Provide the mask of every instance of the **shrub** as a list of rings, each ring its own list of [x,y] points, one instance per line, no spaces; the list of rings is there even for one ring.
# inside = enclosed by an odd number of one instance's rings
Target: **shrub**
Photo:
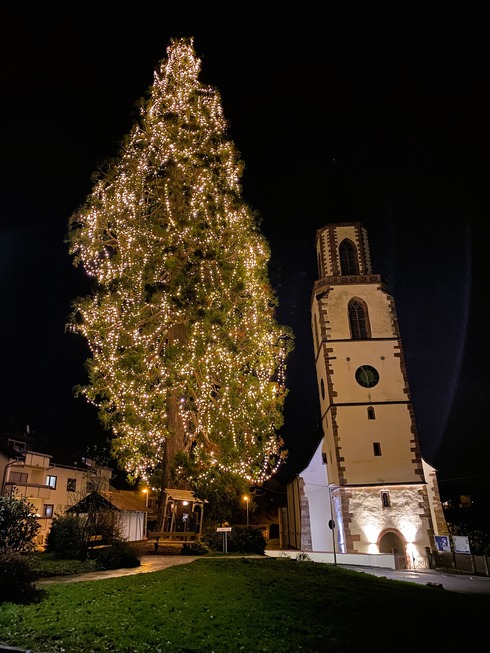
[[[37,552],[29,556],[31,565],[39,575],[40,578],[44,578],[56,576],[65,576],[95,571],[96,567],[95,560],[63,559],[58,558],[52,553],[44,551]]]
[[[223,533],[219,533],[214,530],[206,530],[202,535],[202,540],[208,548],[212,551],[223,551]],[[230,538],[230,533],[228,533],[227,538],[228,545]]]
[[[0,553],[0,602],[12,601],[21,602],[29,602],[39,597],[40,593],[36,588],[35,583],[39,578],[38,574],[31,565],[27,556],[13,551],[4,551]]]
[[[184,543],[181,550],[181,555],[203,555],[209,552],[209,548],[204,542],[198,541],[193,541],[188,543]]]
[[[237,526],[227,533],[227,553],[239,553],[264,555],[265,551],[266,541],[261,531],[258,528]],[[203,539],[210,549],[214,551],[223,551],[223,533],[215,531],[207,531],[203,537]]]
[[[84,537],[84,521],[74,516],[68,515],[54,517],[51,527],[46,539],[46,551],[52,553],[57,559],[79,559],[83,558],[85,554]]]
[[[0,552],[9,552],[27,553],[36,550],[36,543],[35,539],[40,526],[37,518],[33,512],[34,506],[23,497],[19,498],[0,496]]]
[[[312,561],[312,559],[307,553],[303,552],[299,552],[296,556],[295,560],[300,562],[303,561]]]
[[[114,541],[111,545],[92,550],[91,554],[95,559],[97,568],[102,570],[107,569],[130,568],[140,566],[141,562],[139,557],[135,551],[128,542],[122,541]]]
[[[251,527],[236,527],[231,531],[233,543],[236,548],[237,552],[244,553],[265,555],[266,541],[262,533],[259,529]]]

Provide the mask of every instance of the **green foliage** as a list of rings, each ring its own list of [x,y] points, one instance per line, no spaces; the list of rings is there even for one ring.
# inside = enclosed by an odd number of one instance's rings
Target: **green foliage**
[[[118,516],[114,511],[105,509],[96,499],[95,501],[87,501],[87,513],[82,515],[64,515],[56,516],[53,520],[52,525],[47,537],[46,550],[61,559],[68,559],[72,558],[82,560],[86,559],[92,547],[103,544],[117,544],[120,540]],[[90,499],[91,495],[86,498]]]
[[[4,552],[9,551],[13,552],[26,553],[36,550],[36,536],[40,528],[38,520],[33,512],[34,508],[32,504],[25,498],[17,498],[5,496],[0,496],[0,552]]]
[[[218,91],[198,80],[200,67],[191,38],[173,39],[141,109],[139,121],[127,136],[118,158],[105,169],[82,207],[70,219],[68,242],[74,265],[83,267],[94,281],[94,294],[75,300],[70,318],[70,329],[86,339],[92,356],[87,360],[88,384],[79,388],[81,395],[98,407],[100,421],[113,432],[113,454],[132,479],[146,478],[162,469],[162,487],[176,487],[183,480],[197,489],[210,488],[224,494],[231,484],[258,485],[275,473],[287,455],[278,432],[283,424],[285,359],[294,346],[292,330],[276,323],[277,298],[268,278],[269,245],[259,230],[259,220],[241,196],[242,161],[228,134]]]
[[[54,518],[46,539],[46,551],[52,553],[56,558],[63,559],[76,559],[84,557],[85,553],[85,520],[71,515],[54,516]]]
[[[251,527],[233,527],[231,531],[227,533],[227,552],[232,553],[255,554],[264,555],[267,542],[259,529]],[[213,530],[209,529],[203,535],[202,539],[212,551],[223,551],[223,532],[218,532],[215,527]]]
[[[0,552],[0,602],[12,601],[17,602],[27,602],[36,599],[39,595],[35,584],[39,577],[39,575],[30,563],[30,559],[27,555],[18,553],[11,550],[4,550]]]
[[[209,548],[204,542],[200,541],[190,541],[192,542],[187,542],[183,544],[181,551],[181,555],[193,555],[191,556],[200,555],[204,555],[209,552]]]
[[[39,551],[30,555],[30,561],[32,566],[38,574],[40,578],[44,578],[56,576],[67,576],[95,571],[97,569],[95,560],[63,559],[56,557],[53,553],[45,551]]]
[[[308,562],[312,560],[310,556],[306,553],[304,552],[300,552],[296,555],[295,560],[301,562],[307,561]]]
[[[475,529],[469,533],[469,538],[470,548],[473,554],[478,555],[483,555],[490,556],[490,539],[488,533],[482,530]]]
[[[87,549],[91,547],[94,541],[103,544],[111,544],[121,540],[120,532],[119,515],[117,511],[107,508],[97,500],[89,503],[85,517],[85,544]]]
[[[124,541],[116,541],[110,545],[95,549],[91,552],[91,556],[95,559],[97,568],[102,569],[132,568],[142,565],[139,557],[129,543]]]
[[[244,494],[248,494],[249,490],[248,484],[241,482],[229,475],[222,474],[216,483],[205,488],[193,487],[194,493],[196,497],[207,502],[205,505],[205,523],[219,526],[222,522],[239,523],[246,518],[246,510],[242,498]],[[255,505],[251,500],[249,507],[251,514]]]
[[[259,529],[251,527],[235,527],[232,531],[233,536],[232,539],[237,551],[239,552],[264,555],[265,549],[267,543],[262,533]]]

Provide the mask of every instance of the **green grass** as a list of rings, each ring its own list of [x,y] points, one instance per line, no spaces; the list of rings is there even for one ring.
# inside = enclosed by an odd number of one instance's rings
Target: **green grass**
[[[236,653],[242,651],[249,653],[340,653],[344,652],[367,653],[385,651],[428,653],[468,650],[487,638],[487,623],[483,616],[490,613],[489,595],[467,595],[435,588],[382,578],[326,564],[280,558],[209,557],[155,572],[119,578],[43,586],[39,602],[28,604],[3,603],[0,607],[0,642],[12,646],[28,648],[37,653],[98,653],[104,651],[123,653]]]
[[[33,554],[30,558],[32,566],[41,578],[56,576],[64,576],[96,571],[96,561],[93,559],[88,559],[84,561],[74,560],[62,560],[55,558],[53,554],[44,552],[40,553],[38,552]]]

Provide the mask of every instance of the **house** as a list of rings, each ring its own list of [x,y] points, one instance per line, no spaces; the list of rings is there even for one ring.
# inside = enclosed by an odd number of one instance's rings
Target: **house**
[[[111,513],[113,517],[113,522],[121,539],[128,541],[141,541],[146,539],[146,520],[149,509],[145,507],[145,499],[141,497],[141,493],[113,489],[108,491],[101,490],[92,492],[66,510],[67,514],[86,515],[94,510],[106,513]]]
[[[44,546],[54,516],[62,514],[87,494],[95,490],[109,490],[113,473],[110,468],[97,465],[95,461],[87,456],[68,464],[55,462],[53,455],[37,451],[34,440],[27,431],[24,435],[8,433],[0,436],[0,492],[2,496],[26,497],[32,505],[41,527],[37,535],[37,546]]]

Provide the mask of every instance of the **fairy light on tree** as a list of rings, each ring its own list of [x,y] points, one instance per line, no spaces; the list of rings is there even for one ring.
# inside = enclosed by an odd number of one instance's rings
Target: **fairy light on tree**
[[[112,453],[131,479],[145,481],[159,471],[163,487],[191,487],[203,495],[226,482],[239,487],[262,484],[276,472],[286,456],[280,433],[286,393],[284,373],[287,356],[293,347],[293,333],[274,319],[278,301],[268,279],[269,246],[259,229],[258,219],[241,197],[242,162],[228,134],[218,91],[198,81],[201,63],[195,54],[193,38],[173,39],[155,74],[148,98],[141,104],[140,115],[116,158],[99,177],[82,207],[71,216],[67,240],[74,265],[82,267],[94,280],[93,293],[74,301],[68,327],[85,338],[91,352],[86,364],[89,382],[77,390],[98,408],[99,419],[112,433]]]

